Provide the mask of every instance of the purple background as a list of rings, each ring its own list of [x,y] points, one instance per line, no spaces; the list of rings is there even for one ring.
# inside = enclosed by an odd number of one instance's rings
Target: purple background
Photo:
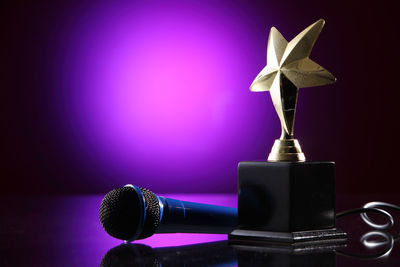
[[[253,79],[265,65],[267,39],[270,27],[275,26],[289,40],[306,27],[320,18],[326,19],[326,25],[315,45],[310,58],[325,67],[338,78],[337,83],[321,87],[300,89],[295,131],[308,160],[331,160],[337,163],[337,191],[341,193],[379,192],[397,192],[398,188],[398,99],[397,78],[399,57],[397,50],[398,28],[396,22],[397,10],[389,4],[373,5],[355,1],[302,1],[264,1],[260,2],[240,1],[99,1],[27,2],[10,3],[2,15],[2,93],[0,109],[2,128],[0,135],[1,159],[0,194],[63,194],[102,193],[127,183],[137,184],[159,193],[236,193],[236,167],[240,160],[265,160],[275,139],[280,136],[280,125],[268,93],[251,93],[248,88]]]

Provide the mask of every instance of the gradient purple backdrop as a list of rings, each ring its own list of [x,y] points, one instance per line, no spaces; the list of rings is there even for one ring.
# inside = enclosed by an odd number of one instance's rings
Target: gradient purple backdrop
[[[207,3],[167,3],[161,1],[150,4],[130,3],[109,3],[97,6],[78,14],[79,19],[68,18],[59,35],[59,56],[55,58],[56,62],[63,62],[62,69],[53,84],[64,97],[55,100],[56,112],[64,123],[67,139],[73,144],[80,143],[79,154],[80,160],[99,166],[109,176],[104,180],[93,175],[93,182],[102,183],[110,188],[127,183],[137,184],[158,190],[175,190],[179,188],[191,191],[233,191],[235,187],[235,166],[242,153],[253,149],[247,139],[254,139],[260,124],[268,123],[266,114],[252,108],[254,101],[265,100],[266,96],[260,96],[261,100],[251,99],[246,89],[251,78],[248,46],[251,35],[246,39],[250,26],[231,19],[228,15],[220,13],[221,5],[211,6]],[[248,117],[261,123],[248,123]],[[230,8],[228,13],[236,12],[235,8]],[[208,187],[213,180],[212,188]]]
[[[385,139],[397,133],[397,92],[394,88],[395,66],[399,56],[392,51],[396,38],[395,10],[388,5],[366,6],[360,3],[308,1],[294,4],[288,1],[157,1],[108,1],[12,3],[5,17],[5,51],[7,77],[5,81],[6,95],[1,106],[5,130],[1,135],[3,174],[0,189],[2,193],[22,193],[43,194],[104,192],[127,183],[137,184],[158,192],[236,192],[236,163],[245,160],[265,160],[274,140],[280,136],[280,126],[268,93],[251,93],[247,88],[266,62],[266,48],[269,29],[274,25],[289,40],[320,17],[326,19],[326,25],[315,45],[311,57],[338,77],[338,83],[322,87],[300,89],[295,131],[309,160],[336,160],[338,192],[395,192],[398,184],[395,175],[399,144]],[[377,179],[386,182],[377,186]]]

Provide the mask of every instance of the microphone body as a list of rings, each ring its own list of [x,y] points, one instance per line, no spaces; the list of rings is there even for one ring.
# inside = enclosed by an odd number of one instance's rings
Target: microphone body
[[[224,234],[229,233],[235,229],[237,225],[237,209],[233,208],[189,202],[162,197],[158,197],[160,205],[160,222],[159,226],[156,230],[156,233],[207,233]]]
[[[116,238],[128,241],[146,238],[156,233],[205,233],[228,234],[236,228],[237,224],[237,209],[233,208],[183,201],[158,196],[149,190],[132,185],[126,185],[126,186],[112,190],[105,196],[100,206],[99,213],[100,220],[103,227],[107,233]]]

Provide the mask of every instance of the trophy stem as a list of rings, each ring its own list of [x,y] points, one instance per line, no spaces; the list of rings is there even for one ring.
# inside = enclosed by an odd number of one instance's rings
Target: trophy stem
[[[282,134],[280,139],[276,139],[273,146],[268,158],[268,161],[273,162],[301,162],[305,161],[305,156],[302,151],[298,140],[293,138],[293,135],[288,135],[286,131],[282,128]]]

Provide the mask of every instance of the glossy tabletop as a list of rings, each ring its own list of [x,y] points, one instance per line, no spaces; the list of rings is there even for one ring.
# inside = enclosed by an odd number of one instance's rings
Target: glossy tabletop
[[[346,247],[295,249],[290,247],[270,246],[240,246],[229,244],[227,235],[205,234],[156,234],[149,238],[129,244],[122,244],[122,242],[107,235],[102,228],[98,219],[98,209],[103,196],[99,195],[90,195],[86,196],[32,197],[1,197],[0,244],[0,266],[400,266],[400,251],[398,238],[400,214],[393,212],[395,223],[394,227],[386,232],[373,230],[363,222],[359,215],[350,215],[337,220],[337,227],[348,233],[348,241]],[[337,195],[337,211],[360,207],[367,202],[380,200],[400,205],[400,196],[376,195],[347,196]],[[182,200],[234,207],[238,204],[236,195],[195,195],[182,194],[165,196]],[[359,241],[367,232],[369,237],[366,242]],[[377,222],[383,222],[382,218],[374,217]]]

